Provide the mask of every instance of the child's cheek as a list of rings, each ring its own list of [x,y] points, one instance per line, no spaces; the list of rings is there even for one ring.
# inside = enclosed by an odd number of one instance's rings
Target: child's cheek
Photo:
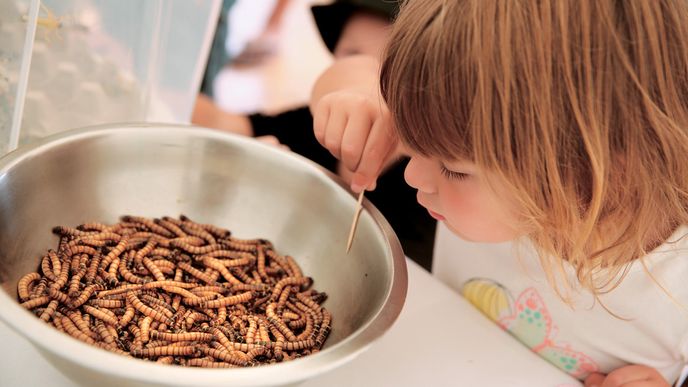
[[[447,195],[440,195],[442,206],[443,214],[452,229],[463,238],[478,242],[500,242],[510,240],[516,237],[514,230],[506,221],[508,215],[485,193],[471,188],[468,183],[460,188],[456,188]]]

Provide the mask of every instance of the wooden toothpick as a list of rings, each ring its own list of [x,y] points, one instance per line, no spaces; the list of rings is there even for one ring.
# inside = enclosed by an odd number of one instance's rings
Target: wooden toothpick
[[[346,252],[348,253],[351,247],[357,226],[358,221],[362,207],[362,202],[365,190],[361,190],[359,194],[357,203],[354,216],[349,235],[348,239]]]

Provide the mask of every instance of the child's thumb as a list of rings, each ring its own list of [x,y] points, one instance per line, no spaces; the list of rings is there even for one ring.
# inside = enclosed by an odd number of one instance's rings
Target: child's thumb
[[[376,187],[376,178],[371,178],[359,173],[355,173],[352,178],[351,185],[351,189],[356,193],[360,193],[363,189],[368,190],[374,190]]]

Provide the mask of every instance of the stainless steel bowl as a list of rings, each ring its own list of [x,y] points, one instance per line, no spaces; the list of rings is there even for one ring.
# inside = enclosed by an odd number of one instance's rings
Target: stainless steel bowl
[[[400,312],[406,295],[407,277],[404,257],[397,238],[381,214],[366,200],[351,253],[345,254],[346,241],[356,202],[354,197],[333,175],[306,159],[246,138],[195,127],[133,124],[124,126],[85,128],[53,136],[36,145],[18,150],[0,159],[0,282],[4,291],[0,291],[0,319],[35,345],[45,357],[66,375],[81,384],[104,386],[185,385],[208,386],[260,386],[294,384],[347,362],[366,348],[392,325]],[[323,350],[316,354],[290,362],[244,369],[197,369],[162,365],[117,355],[77,341],[42,322],[20,306],[16,300],[16,284],[21,275],[37,269],[42,252],[56,245],[57,240],[50,230],[57,225],[75,226],[88,221],[115,222],[125,213],[153,217],[187,215],[192,219],[229,228],[235,236],[247,238],[261,237],[271,240],[279,252],[294,256],[306,274],[314,278],[316,289],[327,292],[329,297],[325,305],[334,315],[332,332]]]

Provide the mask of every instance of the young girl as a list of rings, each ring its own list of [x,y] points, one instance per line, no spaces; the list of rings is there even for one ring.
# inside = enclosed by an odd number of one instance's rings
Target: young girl
[[[457,256],[467,298],[489,300],[480,305],[485,313],[538,354],[592,386],[665,386],[677,380],[688,359],[688,226],[688,1],[544,0],[408,0],[396,21],[382,66],[379,90],[354,84],[320,96],[312,103],[317,139],[354,172],[352,190],[373,189],[376,177],[399,149],[405,149],[412,158],[406,170],[406,181],[418,191],[417,200],[459,237],[474,242],[518,241],[522,247],[515,255],[497,260],[479,256]],[[534,268],[527,252],[532,248],[538,263]]]

